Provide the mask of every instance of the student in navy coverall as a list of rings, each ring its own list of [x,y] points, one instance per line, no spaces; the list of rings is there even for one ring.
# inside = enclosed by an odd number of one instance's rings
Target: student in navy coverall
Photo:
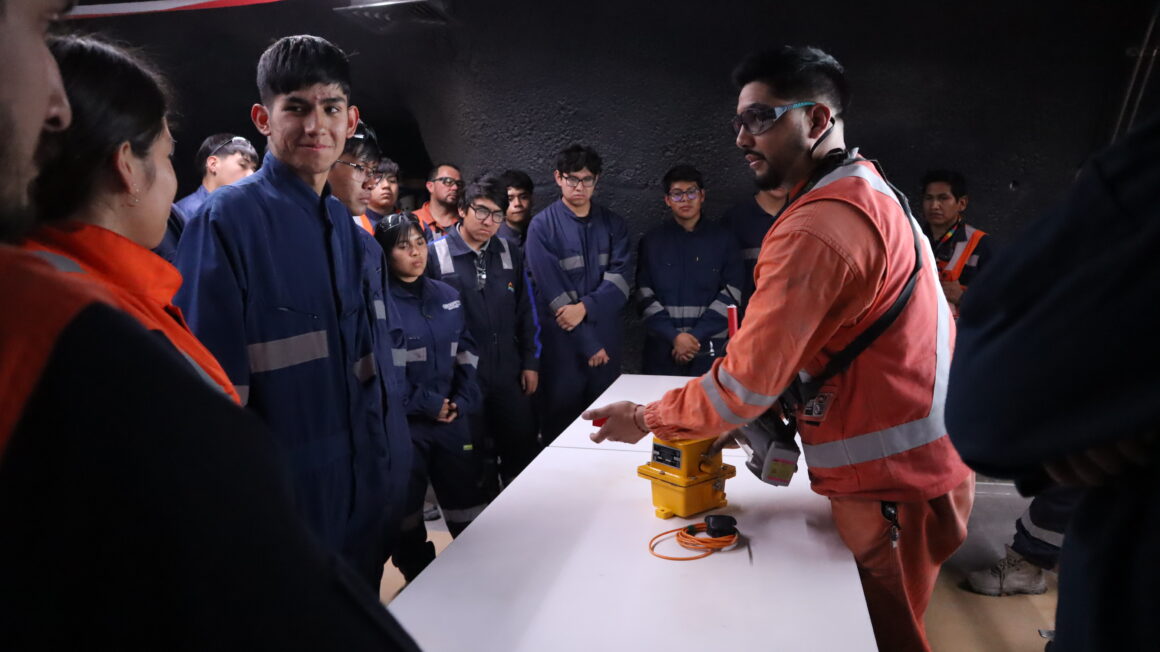
[[[445,283],[423,276],[427,263],[427,242],[419,221],[410,214],[395,214],[384,219],[376,229],[376,237],[389,259],[390,291],[406,336],[406,349],[400,352],[406,363],[407,414],[415,455],[411,469],[404,521],[392,560],[409,582],[435,558],[434,545],[428,542],[422,516],[424,495],[430,481],[451,535],[455,538],[484,508],[488,502],[481,488],[481,467],[473,449],[467,417],[479,409],[480,393],[475,379],[479,360],[467,327],[466,313],[457,291]]]
[[[508,206],[505,212],[504,222],[500,225],[497,235],[524,248],[528,227],[533,214],[534,188],[534,183],[526,172],[514,169],[505,171],[500,178],[502,183],[506,186],[506,194],[508,201]]]
[[[358,109],[349,104],[349,67],[345,54],[333,44],[312,35],[281,38],[264,53],[257,68],[261,103],[252,108],[253,123],[268,139],[268,151],[260,172],[214,192],[189,222],[179,242],[176,264],[186,281],[176,298],[196,336],[216,355],[247,406],[270,426],[286,455],[299,513],[326,549],[341,553],[377,591],[391,534],[397,531],[410,467],[411,443],[406,433],[387,426],[387,379],[379,353],[391,346],[375,340],[388,330],[382,323],[389,315],[372,301],[374,280],[368,276],[383,254],[365,245],[346,208],[330,194],[325,179],[358,121]]]
[[[490,496],[498,493],[501,480],[505,487],[541,450],[532,399],[539,382],[539,340],[530,287],[519,246],[496,235],[509,201],[508,192],[501,178],[486,175],[468,184],[460,198],[460,223],[443,238],[429,245],[428,274],[452,286],[458,291],[467,315],[468,327],[477,346],[480,359],[478,379],[482,395],[481,409],[471,417],[471,428],[476,452],[484,467],[484,488]]]
[[[574,144],[558,154],[554,176],[563,196],[533,218],[526,241],[527,264],[535,283],[536,302],[542,329],[543,354],[541,361],[541,433],[545,444],[552,441],[613,382],[620,372],[623,339],[620,312],[629,296],[633,269],[630,240],[625,219],[591,200],[602,170],[601,158],[592,148]]]
[[[786,190],[779,188],[761,188],[759,183],[759,190],[749,199],[733,206],[726,211],[722,219],[722,225],[733,234],[739,248],[743,264],[743,274],[741,287],[741,297],[739,305],[740,319],[743,320],[746,307],[755,290],[754,271],[763,240],[785,204],[786,198]]]
[[[637,304],[642,314],[647,331],[643,354],[644,374],[699,376],[707,372],[715,358],[724,356],[728,332],[728,306],[738,304],[743,270],[737,245],[730,231],[702,218],[702,208],[705,195],[703,177],[693,166],[679,165],[669,170],[663,178],[664,202],[671,212],[662,223],[645,234],[640,243],[637,265]]]

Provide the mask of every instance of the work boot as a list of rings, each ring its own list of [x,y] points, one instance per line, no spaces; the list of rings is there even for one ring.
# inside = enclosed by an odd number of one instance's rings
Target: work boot
[[[438,520],[441,515],[438,507],[431,503],[424,502],[423,511],[423,517],[424,521],[431,521]]]
[[[969,590],[983,595],[998,596],[1020,594],[1041,594],[1047,591],[1046,581],[1043,569],[1030,562],[1010,547],[1006,546],[1007,555],[989,568],[974,572],[967,575],[965,587]]]

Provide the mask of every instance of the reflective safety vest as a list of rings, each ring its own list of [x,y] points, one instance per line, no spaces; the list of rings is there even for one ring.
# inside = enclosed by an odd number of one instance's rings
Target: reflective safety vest
[[[965,223],[963,225],[965,238],[955,244],[953,252],[949,260],[945,261],[937,261],[940,281],[958,281],[962,274],[965,267],[971,264],[971,259],[980,241],[988,234]]]
[[[62,332],[85,308],[97,302],[114,304],[105,290],[96,284],[56,271],[51,264],[32,254],[8,245],[0,245],[0,459],[12,433],[24,412],[24,407],[39,382]]]
[[[91,224],[69,223],[54,227],[43,227],[34,232],[22,246],[52,264],[61,271],[84,275],[105,287],[116,300],[116,305],[133,317],[146,328],[164,335],[200,378],[238,404],[241,398],[218,361],[190,330],[180,309],[172,304],[173,297],[182,282],[181,274],[173,266],[157,255],[115,232]]]
[[[849,368],[822,386],[817,395],[800,409],[796,416],[813,488],[822,495],[861,495],[871,499],[904,501],[925,500],[945,494],[963,481],[970,472],[951,444],[944,422],[944,408],[954,334],[952,315],[935,276],[935,262],[929,244],[922,238],[921,252],[926,258],[910,300],[895,322],[851,363]],[[918,224],[908,219],[891,188],[868,161],[837,167],[794,203],[790,211],[810,203],[825,200],[844,202],[868,217],[885,244],[887,263],[882,289],[861,321],[868,326],[889,308],[905,284],[914,264],[914,230]],[[859,333],[839,334],[823,348],[827,351],[842,351]],[[799,375],[805,380],[825,367],[825,353],[815,357]]]

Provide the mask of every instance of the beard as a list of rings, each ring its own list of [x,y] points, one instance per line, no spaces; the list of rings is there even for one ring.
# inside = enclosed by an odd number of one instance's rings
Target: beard
[[[11,116],[10,107],[0,105],[0,242],[18,243],[31,228],[34,222],[34,216],[29,201],[29,188],[21,181],[28,178],[21,164],[26,162],[20,160],[19,154],[13,150],[15,126]]]
[[[785,177],[767,165],[766,173],[760,174],[755,174],[754,181],[756,188],[760,191],[772,190],[781,187]]]

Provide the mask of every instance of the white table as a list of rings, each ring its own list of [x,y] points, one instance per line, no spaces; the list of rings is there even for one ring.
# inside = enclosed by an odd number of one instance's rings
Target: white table
[[[811,492],[803,471],[784,489],[762,484],[734,458],[739,473],[725,485],[730,505],[719,512],[735,515],[750,546],[685,563],[651,557],[646,547],[651,536],[702,518],[661,520],[654,516],[649,482],[636,476],[636,467],[648,461],[650,437],[636,445],[599,446],[588,440],[589,425],[573,426],[535,460],[487,510],[390,604],[390,610],[426,651],[569,651],[753,649],[786,650],[876,650],[856,566],[834,529],[827,500]],[[651,400],[682,379],[652,376],[623,376],[595,405],[610,399]],[[690,554],[669,541],[657,550],[678,556]]]

